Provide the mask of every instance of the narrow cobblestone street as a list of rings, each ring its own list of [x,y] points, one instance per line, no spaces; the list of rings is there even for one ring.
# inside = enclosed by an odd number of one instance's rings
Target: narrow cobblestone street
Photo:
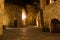
[[[60,33],[55,33],[43,32],[40,31],[40,28],[18,28],[20,29],[14,28],[7,29],[9,28],[7,28],[4,32],[4,34],[2,38],[0,40],[60,40]]]

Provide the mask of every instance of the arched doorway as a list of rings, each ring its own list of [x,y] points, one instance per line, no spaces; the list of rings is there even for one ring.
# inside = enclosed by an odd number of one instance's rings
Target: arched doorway
[[[14,20],[14,27],[17,27],[17,20]]]
[[[51,22],[51,31],[55,33],[60,32],[60,29],[59,31],[60,27],[59,29],[60,23],[58,19],[52,19]]]

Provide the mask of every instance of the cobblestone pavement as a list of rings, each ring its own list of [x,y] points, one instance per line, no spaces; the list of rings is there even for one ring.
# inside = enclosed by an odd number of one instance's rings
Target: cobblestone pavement
[[[0,40],[60,40],[60,33],[52,33],[54,34],[46,32],[42,32],[41,33],[40,28],[18,28],[20,29],[14,28],[9,28],[11,29],[6,29],[4,32],[4,34],[2,38]]]

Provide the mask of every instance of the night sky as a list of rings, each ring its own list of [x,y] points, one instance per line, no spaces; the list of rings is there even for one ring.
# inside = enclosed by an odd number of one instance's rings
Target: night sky
[[[6,0],[4,1],[10,3],[15,4],[21,6],[23,6],[27,4],[32,5],[33,5],[34,1],[35,2],[39,3],[39,0]]]

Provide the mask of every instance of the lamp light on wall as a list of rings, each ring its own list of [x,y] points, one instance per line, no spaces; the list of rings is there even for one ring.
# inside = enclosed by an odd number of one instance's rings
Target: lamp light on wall
[[[26,21],[25,23],[26,19],[26,13],[25,9],[22,9],[22,22],[25,27],[26,23]]]

